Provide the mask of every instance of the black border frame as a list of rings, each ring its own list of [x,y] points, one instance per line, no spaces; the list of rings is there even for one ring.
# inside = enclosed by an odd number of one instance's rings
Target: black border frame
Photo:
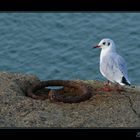
[[[54,0],[49,1],[47,0],[47,2],[38,1],[13,1],[5,2],[7,1],[2,2],[1,0],[0,5],[0,11],[3,12],[139,12],[140,6],[140,1],[136,0],[130,1],[122,1],[118,0],[114,1],[115,0],[110,1],[106,0],[90,1],[80,1],[80,0],[76,2],[68,1],[52,1]],[[77,138],[75,139],[84,138],[86,139],[91,138],[109,138],[113,139],[118,138],[136,138],[140,139],[140,128],[88,128],[39,128],[1,128],[0,131],[0,137],[7,138],[7,137],[20,139],[21,138],[40,138],[38,139],[45,138],[45,139],[49,138],[54,139],[52,138],[63,139],[70,139]]]
[[[49,0],[29,1],[26,0],[22,1],[17,0],[11,1],[10,0],[8,1],[4,0],[6,1],[0,1],[0,11],[21,11],[59,11],[117,11],[115,12],[119,11],[123,12],[124,11],[129,11],[138,12],[140,9],[140,1],[138,0],[123,0],[125,1],[119,0],[81,0],[74,1],[66,0]]]
[[[3,129],[0,129],[0,137],[6,138],[9,137],[10,139],[15,138],[21,139],[20,138],[26,139],[30,137],[33,138],[39,138],[39,139],[43,138],[47,139],[48,138],[55,139],[53,138],[62,139],[78,139],[82,138],[86,139],[93,138],[91,139],[98,138],[105,138],[118,139],[122,138],[127,139],[127,138],[132,139],[136,138],[140,139],[140,129],[135,129],[137,128],[132,129],[124,128],[115,128],[117,129],[111,128],[80,128],[49,128],[51,129],[43,128],[17,128],[9,129],[11,128],[7,128]]]

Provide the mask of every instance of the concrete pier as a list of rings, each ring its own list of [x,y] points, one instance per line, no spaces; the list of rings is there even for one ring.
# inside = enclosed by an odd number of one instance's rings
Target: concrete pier
[[[73,103],[71,104],[59,102],[51,102],[47,99],[42,101],[43,100],[36,100],[25,96],[25,93],[28,86],[39,81],[38,76],[16,73],[0,72],[0,127],[64,127],[62,128],[68,127],[72,127],[76,128],[87,127],[97,128],[106,127],[140,127],[140,89],[138,86],[134,87],[124,87],[126,90],[120,93],[116,92],[99,92],[88,100],[78,103]],[[100,88],[105,83],[98,81],[91,80],[87,81],[82,81],[86,84],[94,88],[96,87]]]

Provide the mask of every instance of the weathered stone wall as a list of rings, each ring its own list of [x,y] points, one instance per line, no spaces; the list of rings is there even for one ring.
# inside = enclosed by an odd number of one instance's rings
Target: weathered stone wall
[[[0,127],[79,127],[95,127],[93,128],[100,127],[140,127],[140,89],[137,87],[134,88],[130,87],[126,87],[124,92],[119,93],[117,92],[100,92],[92,97],[88,100],[83,102],[70,104],[66,103],[55,102],[51,102],[47,99],[48,100],[35,100],[31,98],[25,96],[25,92],[27,88],[30,84],[38,82],[40,80],[36,76],[14,73],[0,72]],[[98,87],[102,86],[104,82],[95,81],[89,80],[91,81],[82,81],[91,86]]]

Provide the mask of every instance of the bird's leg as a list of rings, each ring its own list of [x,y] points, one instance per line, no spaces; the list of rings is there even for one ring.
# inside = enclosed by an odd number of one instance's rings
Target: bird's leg
[[[105,85],[102,89],[103,91],[108,92],[112,91],[111,86],[110,88],[110,84],[111,84],[109,80],[108,80],[106,84],[105,82]]]
[[[107,83],[106,81],[105,86],[109,86],[111,84],[109,80],[107,80]]]
[[[109,84],[111,84],[109,81],[109,80],[106,82],[105,83],[103,86],[104,87],[101,87],[95,90],[97,91],[101,91],[108,92],[112,91],[112,90]]]
[[[102,87],[103,90],[108,92],[112,91],[116,91],[120,93],[123,91],[124,91],[124,87],[120,86],[122,85],[117,84],[113,85],[111,89],[111,82],[107,81],[107,82],[103,88]]]

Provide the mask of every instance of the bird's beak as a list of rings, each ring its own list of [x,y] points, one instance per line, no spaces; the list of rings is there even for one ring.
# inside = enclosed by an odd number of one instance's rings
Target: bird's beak
[[[97,46],[93,46],[93,49],[97,48],[101,48],[100,47],[98,44]]]

